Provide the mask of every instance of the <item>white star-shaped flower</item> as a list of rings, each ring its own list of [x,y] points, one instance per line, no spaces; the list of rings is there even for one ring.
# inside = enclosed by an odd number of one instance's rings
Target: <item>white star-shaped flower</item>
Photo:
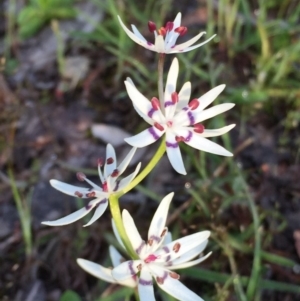
[[[198,257],[206,247],[210,233],[209,231],[203,231],[172,241],[167,228],[165,227],[169,206],[174,193],[169,193],[161,202],[151,222],[148,234],[148,238],[147,242],[142,240],[133,220],[127,210],[124,210],[122,215],[124,227],[131,243],[139,259],[126,261],[115,267],[112,271],[112,275],[118,282],[138,276],[138,290],[141,301],[155,301],[152,278],[154,278],[159,287],[177,299],[184,301],[190,300],[197,301],[203,301],[203,299],[190,290],[179,281],[179,275],[172,270],[181,269],[193,266],[205,260],[210,254],[203,257]]]
[[[138,113],[151,127],[134,136],[125,139],[126,142],[135,147],[144,147],[158,140],[164,134],[166,134],[166,149],[169,160],[175,170],[179,173],[186,174],[179,146],[179,142],[183,142],[196,149],[224,156],[233,156],[231,153],[219,145],[205,138],[212,137],[221,135],[231,130],[235,125],[229,125],[219,129],[205,129],[201,122],[231,109],[235,105],[232,103],[226,103],[217,105],[208,109],[204,109],[210,105],[223,90],[226,85],[220,85],[212,89],[200,98],[189,101],[191,92],[191,86],[190,82],[185,83],[179,93],[176,92],[176,84],[179,70],[178,61],[175,57],[173,61],[168,74],[164,96],[161,106],[159,99],[153,97],[150,101],[138,91],[130,78],[126,79],[125,83],[128,94],[132,101],[134,107]]]
[[[137,148],[132,148],[131,150],[118,167],[116,164],[116,156],[115,151],[112,145],[108,144],[106,150],[106,158],[105,163],[103,160],[99,160],[98,165],[98,170],[101,183],[101,186],[96,185],[91,181],[82,173],[77,173],[77,178],[81,181],[85,181],[91,185],[91,188],[86,188],[70,185],[57,180],[50,180],[50,184],[56,189],[66,194],[82,198],[95,198],[84,207],[67,216],[54,221],[47,221],[41,223],[50,226],[60,226],[69,224],[78,220],[86,215],[95,208],[94,216],[91,219],[85,226],[89,226],[99,218],[102,216],[108,205],[108,199],[111,194],[121,191],[132,181],[140,170],[141,164],[139,163],[133,173],[121,180],[117,179],[125,170],[130,162]],[[103,173],[101,170],[104,164],[104,168]]]
[[[144,37],[134,25],[131,25],[132,31],[129,30],[124,24],[119,16],[118,17],[120,23],[122,27],[126,33],[133,41],[147,49],[155,52],[162,53],[178,53],[190,51],[199,47],[205,44],[215,37],[215,35],[210,38],[204,42],[193,46],[192,45],[200,39],[205,32],[201,32],[193,38],[181,44],[176,45],[177,38],[184,35],[187,31],[187,27],[181,26],[181,13],[178,13],[174,21],[172,22],[167,22],[166,26],[159,29],[157,29],[155,24],[149,20],[148,27],[151,33],[154,33],[155,40],[154,44],[146,40]]]

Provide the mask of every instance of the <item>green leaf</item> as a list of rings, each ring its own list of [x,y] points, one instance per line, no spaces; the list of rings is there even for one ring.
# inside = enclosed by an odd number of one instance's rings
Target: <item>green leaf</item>
[[[71,290],[68,290],[64,292],[59,301],[80,301],[82,300],[80,296],[75,292]]]

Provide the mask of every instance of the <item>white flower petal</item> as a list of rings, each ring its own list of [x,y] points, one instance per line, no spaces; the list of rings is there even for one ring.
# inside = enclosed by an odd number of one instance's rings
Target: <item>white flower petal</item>
[[[147,44],[147,41],[144,37],[139,31],[136,27],[135,25],[131,25],[133,33],[134,33],[137,38],[146,44]]]
[[[172,166],[177,172],[181,174],[186,175],[186,171],[184,166],[180,150],[179,145],[176,141],[175,139],[175,135],[173,133],[169,133],[168,131],[166,138],[166,149],[167,155]]]
[[[168,232],[165,237],[163,245],[166,245],[172,242],[172,236],[171,232]]]
[[[173,22],[173,29],[175,29],[179,27],[180,27],[181,23],[181,16],[182,18],[180,11],[176,16]]]
[[[120,264],[112,270],[112,274],[113,278],[117,280],[118,282],[123,281],[134,276],[135,275],[139,272],[138,265],[142,263],[142,261],[140,260],[131,260]]]
[[[185,43],[179,45],[176,45],[174,49],[176,50],[171,52],[172,53],[178,53],[178,52],[182,53],[186,52],[191,51],[204,45],[212,40],[216,35],[214,35],[207,40],[202,43],[189,47],[186,46]],[[193,43],[190,43],[192,39],[186,42],[187,43],[191,44],[190,45],[196,42],[197,41],[193,41]],[[203,33],[200,33],[198,36],[200,35],[200,37],[201,37]],[[183,48],[182,48],[184,44],[185,47]],[[197,36],[194,38],[195,39]]]
[[[155,128],[155,127],[151,127],[134,136],[127,138],[124,139],[124,141],[131,145],[135,147],[141,148],[153,143],[159,139],[164,133],[164,131],[161,131]]]
[[[77,261],[78,265],[84,270],[95,277],[110,283],[117,283],[117,281],[113,278],[111,273],[112,271],[111,269],[107,268],[93,262],[84,259],[79,258]]]
[[[228,132],[233,128],[235,127],[235,124],[233,124],[217,129],[205,129],[203,133],[199,134],[197,134],[201,136],[202,137],[213,137],[222,135]]]
[[[235,106],[235,104],[231,103],[223,103],[225,104],[220,104],[212,107],[206,110],[199,112],[194,112],[195,116],[195,123],[198,123],[213,117],[222,113],[229,110]]]
[[[162,35],[158,35],[155,39],[155,51],[159,53],[165,53],[165,46],[164,39]],[[149,49],[151,50],[150,47]]]
[[[111,220],[112,222],[112,226],[114,234],[118,242],[125,251],[126,249],[118,232],[117,228],[113,219]]]
[[[109,248],[110,257],[114,267],[115,267],[122,263],[123,261],[124,263],[124,259],[123,257],[117,250],[114,246],[110,245]]]
[[[163,199],[159,205],[152,219],[148,232],[148,240],[153,240],[153,243],[152,248],[153,246],[158,244],[161,240],[161,236],[163,231],[165,227],[167,217],[170,204],[175,193],[171,193],[166,196]]]
[[[201,137],[201,134],[198,134],[194,132],[192,137],[189,141],[185,141],[185,143],[192,147],[197,149],[203,151],[211,153],[218,155],[227,156],[232,156],[234,155],[221,146],[205,138]]]
[[[190,290],[178,280],[173,278],[168,275],[164,280],[163,284],[158,283],[157,281],[158,286],[170,295],[174,297],[176,299],[182,301],[204,301],[203,299]]]
[[[122,217],[125,230],[128,236],[132,246],[138,255],[140,254],[145,245],[145,243],[142,239],[136,227],[133,219],[129,213],[125,208],[122,213]]]
[[[53,221],[48,221],[42,222],[42,224],[50,226],[61,226],[69,224],[74,222],[80,219],[89,213],[93,208],[93,206],[92,206],[88,209],[84,208],[86,207],[80,209],[76,211],[71,214],[57,220]]]
[[[104,178],[108,178],[111,174],[116,168],[116,154],[114,149],[112,145],[111,144],[107,144],[106,151],[106,161],[104,167]],[[109,160],[110,158],[112,162],[111,163],[107,163],[108,158]]]
[[[129,164],[133,157],[136,151],[136,149],[137,148],[133,147],[124,159],[120,164],[118,167],[119,175],[121,175],[125,170]]]
[[[155,301],[154,292],[153,286],[152,277],[145,265],[141,271],[138,284],[138,291],[140,299],[140,300],[145,301]]]
[[[106,199],[104,199],[97,203],[97,207],[95,211],[93,216],[90,221],[86,224],[83,226],[85,227],[89,226],[102,216],[108,205],[108,200]]]
[[[141,163],[139,163],[136,168],[134,172],[121,180],[119,183],[119,187],[114,191],[121,191],[128,186],[131,182],[136,176],[140,169],[141,165]]]
[[[172,103],[171,94],[176,91],[176,84],[178,76],[179,70],[179,66],[177,58],[174,58],[171,65],[170,69],[168,73],[164,96],[165,115],[167,119],[172,118],[175,111],[176,106]]]
[[[179,101],[177,105],[176,110],[178,113],[183,107],[187,106],[190,99],[191,93],[191,84],[190,82],[186,82],[183,86],[178,95],[179,99]]]
[[[75,196],[78,197],[78,194],[76,193],[82,194],[81,198],[87,198],[86,194],[92,191],[89,190],[91,189],[79,187],[68,184],[65,183],[54,179],[53,178],[50,182],[51,186],[59,191],[71,196]]]
[[[135,107],[139,109],[139,113],[143,119],[144,118],[146,122],[147,120],[145,119],[149,119],[148,113],[152,108],[151,102],[141,93],[138,90],[135,86],[131,84],[131,82],[126,80],[124,83],[125,83],[126,88],[127,92]]]
[[[133,41],[142,46],[146,48],[148,48],[146,43],[137,36],[126,27],[119,16],[118,15],[118,19],[123,29],[126,33]]]
[[[225,89],[226,85],[222,84],[210,90],[199,98],[198,97],[199,103],[199,105],[197,109],[195,110],[198,112],[202,111],[214,101],[224,89]]]
[[[206,255],[197,259],[198,260],[191,261],[176,265],[172,266],[167,267],[171,270],[187,268],[198,264],[202,262],[208,258],[212,253],[213,252],[211,252]]]
[[[171,52],[174,53],[174,51],[181,51],[190,46],[200,39],[205,33],[206,35],[206,32],[202,32],[200,33],[191,39],[183,43],[177,45],[173,48]]]

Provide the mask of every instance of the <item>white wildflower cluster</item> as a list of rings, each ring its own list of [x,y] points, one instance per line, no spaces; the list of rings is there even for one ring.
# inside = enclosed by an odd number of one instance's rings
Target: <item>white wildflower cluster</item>
[[[125,88],[136,112],[151,126],[140,133],[124,140],[133,147],[121,164],[117,167],[115,149],[109,144],[107,145],[106,158],[98,162],[100,185],[93,183],[82,173],[77,173],[77,178],[88,183],[90,188],[77,187],[55,180],[50,181],[51,185],[56,189],[66,194],[80,198],[91,199],[84,207],[67,216],[54,221],[42,222],[50,226],[60,226],[72,223],[78,220],[94,210],[93,216],[85,226],[89,226],[103,214],[109,204],[120,212],[118,202],[114,203],[112,199],[120,197],[130,185],[135,186],[144,178],[136,179],[141,167],[140,162],[133,173],[124,178],[119,179],[131,161],[137,148],[141,148],[155,142],[165,135],[164,147],[170,162],[174,169],[181,174],[186,174],[185,168],[179,146],[181,142],[199,150],[223,156],[233,156],[230,152],[207,138],[223,135],[233,128],[234,124],[217,129],[206,129],[202,122],[232,108],[234,104],[226,103],[207,108],[218,96],[224,89],[226,85],[219,85],[198,98],[191,98],[191,82],[186,82],[179,91],[177,87],[177,80],[179,72],[179,63],[175,57],[172,62],[167,78],[164,91],[161,91],[160,99],[154,95],[150,100],[140,92],[130,78],[125,79]],[[150,225],[146,242],[142,239],[136,227],[133,219],[127,210],[123,210],[122,214],[114,215],[115,210],[111,210],[113,231],[122,249],[122,254],[127,254],[125,259],[112,245],[109,249],[114,268],[110,269],[84,259],[77,259],[78,264],[87,272],[98,278],[109,282],[136,288],[141,301],[155,301],[153,285],[153,278],[159,287],[175,298],[183,301],[187,300],[198,301],[203,300],[179,281],[180,276],[174,270],[190,267],[198,264],[207,258],[210,254],[203,256],[202,253],[206,246],[210,235],[210,231],[202,231],[173,241],[171,234],[166,226],[166,222],[170,204],[174,194],[170,193],[163,198],[156,211]],[[181,15],[179,12],[173,22],[167,22],[165,26],[158,29],[153,22],[148,22],[148,28],[154,35],[154,43],[146,39],[133,24],[130,31],[118,16],[119,21],[126,34],[134,41],[140,45],[163,56],[170,53],[180,53],[190,51],[199,47],[210,41],[214,36],[202,43],[194,45],[205,32],[200,33],[188,41],[181,44],[176,44],[178,38],[187,32],[187,28],[181,25]]]

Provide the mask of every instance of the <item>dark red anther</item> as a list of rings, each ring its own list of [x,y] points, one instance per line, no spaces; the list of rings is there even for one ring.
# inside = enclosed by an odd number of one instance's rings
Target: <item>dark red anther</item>
[[[164,282],[164,278],[160,277],[156,277],[156,279],[157,283],[162,285]]]
[[[109,157],[108,159],[107,157],[106,163],[108,164],[112,164],[114,161],[115,160],[111,157]]]
[[[205,128],[202,124],[195,124],[194,127],[194,132],[199,133],[203,133]]]
[[[81,198],[83,197],[83,194],[78,191],[77,190],[74,194],[76,194],[74,195],[78,197]]]
[[[180,279],[180,275],[174,272],[169,272],[169,276],[174,279],[179,280]]]
[[[194,99],[190,101],[188,105],[189,106],[191,110],[195,110],[197,107],[198,109],[198,107],[200,103],[198,99]]]
[[[97,162],[98,166],[102,167],[104,164],[104,159],[103,158],[99,158]]]
[[[179,33],[180,36],[184,36],[182,35],[186,34],[187,30],[187,27],[181,26],[179,27],[177,27],[174,31],[178,33]]]
[[[148,24],[148,28],[151,33],[154,33],[152,32],[156,31],[156,25],[153,21],[149,21]]]
[[[141,271],[142,269],[142,264],[139,264],[137,267],[138,271]]]
[[[154,128],[155,126],[158,130],[163,131],[164,131],[164,127],[160,124],[157,122],[155,122],[154,124]]]
[[[153,254],[150,255],[145,259],[144,260],[145,263],[149,263],[155,261],[158,257]]]
[[[173,250],[176,254],[178,252],[181,246],[180,243],[177,242],[173,247]]]
[[[86,177],[84,173],[80,172],[77,172],[76,175],[78,180],[80,181],[84,181]]]
[[[158,99],[159,98],[153,97],[151,100],[151,104],[153,109],[156,110],[158,110],[160,107],[160,103]]]
[[[167,31],[171,31],[173,29],[174,25],[174,23],[169,21],[169,22],[166,23],[165,27]]]
[[[161,234],[160,237],[163,237],[167,231],[167,229],[164,229]]]
[[[182,136],[176,136],[175,138],[176,142],[181,142],[185,141],[185,138]]]
[[[165,36],[167,31],[166,32],[166,28],[162,27],[158,30],[158,34],[164,36]]]
[[[119,171],[120,170],[116,169],[111,173],[111,177],[117,177],[119,175]]]
[[[177,92],[173,92],[171,95],[172,102],[175,104],[178,102],[179,98],[178,97],[178,93]]]
[[[153,239],[149,239],[147,243],[148,243],[149,246],[152,246],[153,242]]]
[[[96,193],[94,191],[90,191],[92,192],[86,193],[86,197],[93,198],[91,197],[95,197]]]
[[[103,192],[108,192],[108,187],[107,182],[104,182],[102,185]]]

